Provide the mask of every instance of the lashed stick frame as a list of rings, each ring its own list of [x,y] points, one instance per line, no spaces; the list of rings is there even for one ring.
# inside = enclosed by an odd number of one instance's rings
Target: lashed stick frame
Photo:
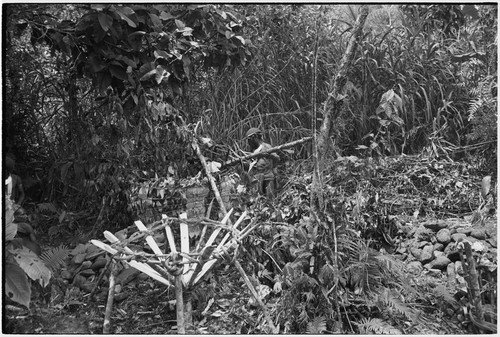
[[[201,249],[191,251],[189,240],[189,227],[186,213],[180,214],[178,219],[162,215],[161,226],[152,226],[148,229],[141,221],[136,220],[134,224],[142,235],[120,240],[117,236],[108,231],[104,231],[104,236],[109,243],[98,240],[89,241],[99,248],[111,254],[113,259],[117,260],[144,273],[157,281],[169,287],[176,285],[178,332],[185,333],[184,320],[184,310],[180,310],[184,305],[182,301],[183,291],[191,291],[213,267],[216,262],[231,254],[241,241],[257,227],[255,221],[250,221],[242,230],[238,229],[247,216],[247,211],[243,212],[232,226],[226,225],[233,212],[232,208],[219,223],[212,221],[204,221],[205,226],[213,227],[213,230]],[[148,254],[142,251],[134,251],[126,244],[144,238],[154,254]],[[168,247],[165,252],[162,251],[153,236],[153,232],[164,229]],[[171,226],[178,221],[180,232],[180,246],[176,244]],[[213,245],[218,236],[225,233],[218,245]]]

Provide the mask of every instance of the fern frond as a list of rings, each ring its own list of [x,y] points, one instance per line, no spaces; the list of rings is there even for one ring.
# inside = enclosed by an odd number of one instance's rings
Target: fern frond
[[[307,322],[309,319],[309,317],[306,310],[304,308],[300,313],[297,319],[299,324],[303,324]]]
[[[370,319],[363,318],[360,323],[354,322],[359,328],[361,334],[402,334],[402,332],[388,323],[378,318],[374,318]]]
[[[317,316],[319,317],[315,317],[312,321],[307,324],[306,333],[309,334],[319,334],[323,333],[326,329],[326,318],[322,316]]]
[[[420,313],[407,306],[400,298],[400,294],[396,291],[392,289],[383,288],[383,291],[379,295],[378,300],[383,304],[381,305],[387,306],[398,313],[403,315],[409,319],[416,323],[420,322],[421,318],[420,317]]]
[[[69,255],[71,251],[66,245],[61,245],[57,247],[53,247],[46,251],[41,254],[40,258],[50,270],[55,271],[66,264],[66,259]]]
[[[459,304],[458,303],[454,297],[444,285],[438,285],[437,287],[433,289],[433,292],[436,297],[442,299],[447,303],[453,306],[457,306]]]

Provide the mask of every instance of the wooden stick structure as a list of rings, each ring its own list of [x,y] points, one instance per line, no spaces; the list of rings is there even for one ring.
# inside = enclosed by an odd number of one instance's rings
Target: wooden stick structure
[[[194,222],[188,220],[185,212],[176,219],[162,215],[162,219],[147,226],[140,221],[133,222],[139,231],[126,238],[120,239],[109,231],[104,231],[104,236],[110,244],[105,243],[98,240],[89,240],[97,247],[111,254],[112,274],[110,278],[110,290],[106,312],[104,333],[109,332],[110,317],[113,303],[116,264],[120,261],[144,273],[168,287],[175,285],[177,322],[177,330],[179,334],[186,334],[186,324],[192,326],[191,313],[191,292],[216,263],[231,253],[258,225],[255,219],[250,221],[241,231],[237,229],[247,218],[247,211],[243,212],[232,226],[231,219],[234,209],[227,210],[224,204],[214,179],[203,156],[196,140],[193,139],[192,145],[204,168],[216,200],[219,204],[224,216],[220,222],[208,219],[198,220],[197,224],[204,224],[202,236],[192,252],[189,240],[189,224]],[[273,332],[277,331],[265,306],[239,262],[235,261],[235,265],[262,310]],[[126,245],[139,240],[144,240],[153,252],[152,254],[133,250]],[[167,252],[163,252],[153,236],[154,231],[164,231],[168,245]],[[172,224],[178,224],[180,234],[178,246],[172,230]],[[222,230],[227,231],[220,241],[215,243]],[[207,227],[214,227],[210,235]],[[209,237],[205,243],[201,243],[205,236]],[[285,148],[281,146],[274,150]]]

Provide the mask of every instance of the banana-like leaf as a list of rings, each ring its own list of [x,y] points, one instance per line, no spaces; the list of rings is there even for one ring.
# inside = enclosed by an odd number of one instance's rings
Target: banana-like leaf
[[[5,272],[4,289],[5,295],[10,299],[29,308],[31,295],[31,288],[26,275],[24,271],[16,264],[11,262],[6,262],[4,268]]]
[[[24,247],[21,249],[16,249],[11,251],[15,260],[28,277],[35,281],[39,282],[43,287],[47,286],[49,282],[52,275],[51,271],[47,267],[39,257],[32,251]]]

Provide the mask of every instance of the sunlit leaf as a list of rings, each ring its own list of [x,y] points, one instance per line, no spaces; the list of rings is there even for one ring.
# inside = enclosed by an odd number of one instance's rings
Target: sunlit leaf
[[[134,28],[138,27],[137,26],[135,22],[128,17],[128,15],[130,15],[134,13],[129,7],[120,7],[116,8],[116,13],[120,16],[122,20],[126,21],[128,25]]]
[[[186,26],[185,25],[181,20],[175,19],[175,23],[178,29],[182,29]]]
[[[12,300],[29,308],[31,295],[31,287],[29,283],[28,279],[24,271],[17,264],[10,262],[6,262],[4,266],[4,294]]]
[[[31,279],[40,283],[44,287],[48,284],[52,275],[51,272],[34,252],[24,247],[21,249],[16,249],[11,252],[15,260],[21,268]]]
[[[491,176],[486,176],[482,179],[481,186],[481,194],[483,198],[487,198],[486,197],[490,190],[491,184]]]

